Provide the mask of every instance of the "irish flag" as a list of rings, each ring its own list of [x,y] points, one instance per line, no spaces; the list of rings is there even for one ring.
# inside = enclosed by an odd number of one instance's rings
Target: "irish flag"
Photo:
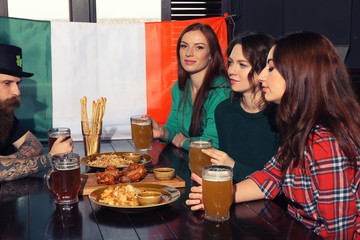
[[[70,127],[73,140],[82,140],[81,129],[81,106],[80,99],[86,96],[88,100],[88,115],[92,115],[92,102],[102,97],[107,98],[105,113],[103,119],[102,139],[121,139],[130,138],[131,134],[130,125],[130,115],[148,113],[161,124],[165,123],[170,110],[171,102],[171,88],[177,79],[176,42],[181,31],[187,26],[196,22],[208,24],[213,28],[218,36],[223,52],[227,45],[227,27],[223,17],[218,17],[195,20],[130,24],[109,24],[58,22],[40,21],[0,17],[0,42],[20,46],[23,50],[23,65],[24,71],[33,72],[34,76],[30,78],[24,78],[21,84],[21,94],[22,104],[16,114],[20,120],[42,140],[47,140],[47,130],[52,127]]]

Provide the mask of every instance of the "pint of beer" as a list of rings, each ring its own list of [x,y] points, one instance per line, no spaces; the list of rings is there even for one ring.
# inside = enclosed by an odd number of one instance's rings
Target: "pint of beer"
[[[218,165],[211,165],[203,168],[202,174],[203,200],[205,211],[205,219],[212,221],[219,222],[225,221],[229,219],[230,215],[229,210],[232,203],[233,184],[232,183],[233,172],[232,168],[228,166]]]
[[[67,137],[66,139],[70,138],[71,133],[69,128],[52,128],[48,130],[48,141],[49,151],[50,151],[55,141],[61,136],[65,136]]]
[[[81,184],[80,167],[80,158],[78,154],[74,153],[69,153],[65,154],[63,153],[61,154],[57,154],[52,156],[51,162],[52,168],[44,177],[45,182],[49,192],[54,198],[57,204],[72,204],[78,202],[78,195],[80,188]],[[51,180],[52,178],[52,184],[50,184]]]
[[[212,148],[212,144],[213,142],[212,138],[203,136],[205,137],[191,137],[189,140],[189,165],[191,172],[195,173],[196,174],[200,177],[202,176],[202,168],[205,166],[211,165],[210,156],[209,156],[205,154],[200,150],[205,149]]]
[[[142,115],[131,116],[130,121],[131,119],[131,127],[132,139],[136,149],[139,151],[150,151],[152,148],[152,143],[153,139],[152,128],[151,118],[150,115],[144,115],[146,114]]]

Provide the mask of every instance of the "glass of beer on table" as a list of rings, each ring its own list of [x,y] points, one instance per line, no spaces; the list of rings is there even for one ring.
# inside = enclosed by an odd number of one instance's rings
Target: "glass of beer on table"
[[[66,139],[70,138],[71,134],[71,132],[69,128],[66,128],[63,127],[59,128],[52,128],[48,130],[48,141],[49,151],[50,151],[54,143],[57,139],[57,138],[61,136],[65,136],[67,137]]]
[[[191,172],[195,173],[196,174],[200,177],[202,176],[202,168],[205,166],[211,165],[210,156],[207,155],[200,150],[204,149],[208,149],[212,148],[213,143],[213,139],[210,137],[201,136],[203,137],[193,137],[189,138],[189,165]]]
[[[144,115],[139,115],[131,116],[130,120],[131,122],[131,127],[132,139],[136,149],[139,151],[150,151],[152,148],[152,143],[153,139],[152,128],[151,118],[150,115],[142,114]]]
[[[80,188],[81,184],[80,171],[80,158],[78,154],[74,153],[64,153],[60,154],[53,155],[51,161],[52,169],[44,176],[44,180],[49,192],[53,197],[57,204],[73,204],[78,202],[78,195]],[[52,185],[50,183],[52,179]]]
[[[233,183],[232,179],[233,175],[233,171],[231,167],[222,165],[211,165],[203,168],[202,173],[203,202],[205,210],[205,219],[212,221],[219,222],[227,221],[230,217],[230,212],[229,212],[233,197]]]

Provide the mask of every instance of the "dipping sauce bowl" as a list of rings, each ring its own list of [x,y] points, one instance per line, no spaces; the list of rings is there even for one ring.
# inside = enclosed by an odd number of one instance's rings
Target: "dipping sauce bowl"
[[[138,163],[141,160],[142,156],[140,153],[130,152],[126,152],[128,153],[123,153],[123,156],[125,159],[133,161],[134,163]]]
[[[144,191],[146,192],[139,193],[138,196],[138,201],[140,205],[148,205],[159,204],[161,201],[162,195],[160,192],[152,191]]]
[[[159,180],[170,180],[175,177],[175,169],[171,168],[158,168],[154,169],[154,177]]]

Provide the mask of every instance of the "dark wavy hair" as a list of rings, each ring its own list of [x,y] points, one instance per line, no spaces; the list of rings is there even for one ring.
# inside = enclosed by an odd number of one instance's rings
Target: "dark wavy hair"
[[[208,96],[210,90],[214,88],[213,85],[213,80],[219,76],[221,76],[228,80],[227,72],[223,57],[219,43],[216,35],[212,28],[208,25],[200,23],[195,23],[188,26],[183,30],[178,39],[177,46],[178,79],[178,85],[180,89],[184,91],[179,107],[183,102],[183,112],[184,110],[185,104],[188,93],[189,79],[189,73],[185,71],[181,64],[179,52],[182,38],[188,32],[198,30],[202,32],[207,40],[208,45],[210,50],[211,60],[209,63],[205,74],[203,83],[201,87],[198,92],[194,102],[193,107],[191,122],[189,132],[190,137],[194,136],[198,136],[202,135],[203,129],[203,119],[202,119],[204,110],[203,106]]]
[[[258,74],[265,68],[266,64],[266,59],[269,52],[271,48],[274,44],[274,39],[270,35],[263,33],[246,32],[239,35],[230,42],[226,51],[228,59],[234,47],[238,44],[242,45],[243,54],[252,67],[248,75],[248,80],[252,90],[253,96],[255,97],[257,92],[262,90],[256,82],[254,78],[255,73]],[[232,96],[234,99],[238,99],[241,101],[243,97],[242,93],[233,91]],[[257,104],[262,109],[266,104],[265,99],[262,93],[262,97]]]
[[[278,158],[283,175],[293,160],[293,166],[304,165],[305,161],[304,150],[315,125],[323,125],[335,137],[344,153],[356,170],[357,165],[357,149],[360,145],[360,108],[346,68],[338,53],[330,41],[321,34],[310,32],[297,32],[285,36],[275,41],[275,47],[273,55],[274,66],[286,80],[286,89],[279,105],[276,120],[281,133],[282,142]]]

